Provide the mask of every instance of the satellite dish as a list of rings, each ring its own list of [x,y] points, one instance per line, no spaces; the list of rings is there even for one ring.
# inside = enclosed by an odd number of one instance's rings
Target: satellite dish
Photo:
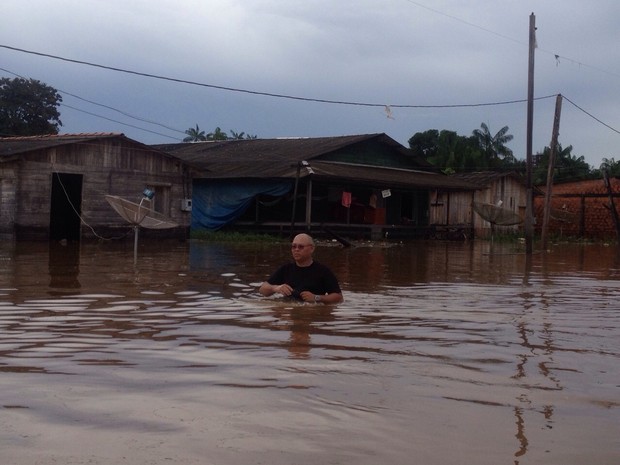
[[[118,214],[129,223],[135,226],[141,226],[148,229],[168,229],[178,227],[178,224],[170,220],[164,215],[154,211],[148,206],[141,205],[145,198],[138,204],[117,196],[109,195],[105,195],[106,199]]]
[[[562,223],[571,223],[575,222],[577,217],[576,213],[571,212],[565,209],[551,209],[550,214],[551,218]]]
[[[492,226],[496,225],[503,226],[507,226],[519,224],[524,220],[516,213],[508,209],[502,208],[500,206],[491,204],[475,202],[474,201],[473,206],[474,211],[485,220],[489,222]]]
[[[105,197],[108,202],[118,214],[134,227],[134,265],[137,261],[137,257],[138,235],[140,226],[148,229],[169,229],[178,227],[178,224],[168,219],[165,215],[151,210],[150,206],[143,205],[143,201],[152,199],[151,191],[145,190],[144,195],[140,203],[135,203],[117,196],[107,195]]]

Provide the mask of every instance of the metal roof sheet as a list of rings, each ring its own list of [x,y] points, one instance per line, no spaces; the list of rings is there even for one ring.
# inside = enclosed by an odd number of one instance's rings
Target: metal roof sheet
[[[212,171],[228,165],[236,165],[236,169],[241,171],[250,163],[286,163],[294,166],[302,160],[311,160],[349,146],[374,140],[378,141],[404,157],[408,157],[422,168],[434,170],[433,166],[424,159],[413,155],[410,150],[406,148],[385,134],[366,134],[346,136],[302,138],[252,139],[240,140],[212,141],[192,143],[156,145],[159,150],[165,151],[191,164],[199,170]]]
[[[5,157],[62,145],[91,141],[97,139],[116,137],[124,137],[124,135],[119,133],[82,133],[78,134],[50,135],[28,136],[6,137],[0,138],[0,156]]]
[[[474,172],[455,173],[451,176],[468,182],[473,183],[481,187],[488,187],[495,181],[500,178],[509,177],[515,179],[522,184],[525,184],[524,178],[514,171],[478,171]]]
[[[348,179],[374,186],[387,188],[396,187],[423,189],[462,190],[476,190],[480,186],[448,176],[441,173],[416,170],[410,170],[332,162],[315,162],[310,164],[315,176],[320,179]]]
[[[386,187],[465,190],[473,190],[479,187],[466,181],[450,177],[443,174],[425,160],[412,155],[411,151],[384,134],[368,134],[364,135],[312,138],[258,139],[231,141],[216,141],[163,145],[155,146],[160,150],[165,151],[191,165],[198,171],[197,176],[209,179],[270,178],[296,178],[299,166],[299,177],[305,177],[310,175],[319,180],[342,180]],[[418,165],[420,169],[408,169],[323,160],[322,156],[352,145],[365,143],[373,140],[380,142],[403,157],[410,157],[412,162]],[[311,170],[299,164],[306,160]]]

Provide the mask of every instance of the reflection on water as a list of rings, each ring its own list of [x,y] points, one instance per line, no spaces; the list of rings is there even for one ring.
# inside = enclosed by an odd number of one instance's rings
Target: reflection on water
[[[620,376],[617,369],[620,356],[620,263],[615,249],[598,245],[557,247],[549,253],[526,257],[513,245],[482,243],[414,243],[399,245],[363,244],[350,250],[326,243],[317,248],[317,258],[331,266],[340,278],[346,301],[334,308],[260,298],[255,289],[290,253],[287,246],[166,242],[143,242],[134,265],[132,244],[4,244],[0,246],[0,414],[0,455],[3,463],[199,464],[298,463],[551,464],[616,463],[620,433]]]

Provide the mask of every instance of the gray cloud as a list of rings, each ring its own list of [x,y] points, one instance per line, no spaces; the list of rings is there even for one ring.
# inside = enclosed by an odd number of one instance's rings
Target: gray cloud
[[[620,128],[617,97],[620,78],[618,43],[620,10],[615,0],[599,0],[595,6],[576,0],[501,2],[494,1],[324,0],[180,0],[84,1],[4,0],[0,44],[117,67],[215,85],[310,98],[395,105],[440,105],[494,102],[527,98],[528,15],[536,14],[537,37],[535,93],[537,97],[561,93],[614,128]],[[39,57],[0,48],[0,66],[15,73],[38,79],[56,88],[180,130],[199,124],[201,128],[243,131],[260,137],[333,135],[384,132],[404,144],[415,132],[446,128],[467,136],[484,121],[494,132],[507,125],[515,138],[510,145],[519,158],[525,155],[526,104],[452,109],[393,108],[390,119],[382,107],[348,106],[289,100],[161,81]],[[117,131],[147,143],[167,142],[184,135],[64,95],[66,105],[160,133],[154,134],[62,107],[63,132]],[[560,143],[574,146],[573,155],[584,155],[589,163],[597,167],[602,157],[620,158],[617,148],[620,135],[565,102],[562,115]],[[535,102],[534,150],[539,150],[550,143],[554,103],[553,98]]]

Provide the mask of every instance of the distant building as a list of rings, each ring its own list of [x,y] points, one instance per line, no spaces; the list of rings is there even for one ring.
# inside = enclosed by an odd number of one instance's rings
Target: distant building
[[[444,175],[424,159],[413,155],[411,151],[384,134],[359,135],[331,137],[241,140],[161,145],[155,147],[179,158],[192,167],[194,172],[192,230],[210,230],[227,229],[260,231],[285,235],[294,230],[304,230],[323,234],[329,231],[355,237],[368,238],[424,236],[434,229],[430,213],[431,195],[436,192],[474,192],[476,187],[467,181]]]
[[[106,200],[105,195],[115,195],[138,203],[147,187],[154,195],[149,207],[169,218],[179,226],[171,230],[145,231],[145,235],[187,236],[191,212],[183,210],[184,199],[191,199],[191,186],[190,175],[185,164],[178,159],[154,148],[130,139],[121,134],[96,133],[0,138],[0,236],[22,239],[77,240],[90,237],[116,235],[129,229],[130,225],[118,215]]]
[[[478,186],[474,193],[465,191],[452,194],[448,197],[441,193],[437,194],[433,210],[436,222],[447,221],[451,224],[455,224],[471,221],[476,236],[487,237],[493,232],[504,233],[514,233],[523,229],[522,221],[525,217],[527,193],[524,178],[515,172],[477,171],[479,172],[459,173],[452,176]]]
[[[611,209],[609,191],[603,179],[595,179],[560,183],[552,186],[549,225],[548,233],[560,237],[574,237],[594,239],[612,239],[618,237]],[[534,209],[536,217],[536,229],[540,231],[543,221],[546,186],[538,186],[542,194],[534,198]],[[611,177],[609,185],[616,210],[620,214],[620,179]]]

